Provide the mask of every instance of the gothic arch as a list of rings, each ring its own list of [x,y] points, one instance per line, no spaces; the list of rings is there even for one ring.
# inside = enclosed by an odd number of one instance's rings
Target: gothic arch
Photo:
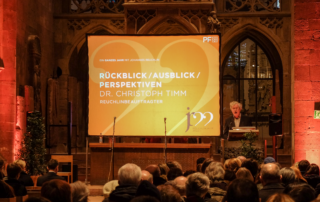
[[[199,33],[199,32],[195,26],[191,24],[183,18],[178,16],[169,16],[171,17],[165,16],[161,16],[163,17],[157,17],[153,19],[148,22],[139,30],[137,34],[173,34],[172,31],[180,31],[186,34],[187,33]],[[167,27],[167,30],[164,28]],[[170,31],[170,27],[172,28]]]

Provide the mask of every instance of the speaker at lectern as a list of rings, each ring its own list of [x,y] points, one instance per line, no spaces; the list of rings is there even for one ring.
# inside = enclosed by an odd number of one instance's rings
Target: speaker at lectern
[[[247,127],[232,127],[232,130],[229,130],[228,139],[228,141],[234,141],[241,140],[245,140],[244,134],[246,133],[253,132],[257,134],[258,136],[259,134],[259,130],[255,129],[257,128],[253,126],[249,126]]]

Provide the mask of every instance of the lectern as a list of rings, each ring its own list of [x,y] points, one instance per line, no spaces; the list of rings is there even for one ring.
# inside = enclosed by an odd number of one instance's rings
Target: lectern
[[[244,134],[249,132],[253,132],[257,134],[258,136],[259,134],[259,130],[258,130],[254,127],[233,127],[232,130],[229,130],[228,139],[228,141],[232,141],[243,140],[245,139]]]

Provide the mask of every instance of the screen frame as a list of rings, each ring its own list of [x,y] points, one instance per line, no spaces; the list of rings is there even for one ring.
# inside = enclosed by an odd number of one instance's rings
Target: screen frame
[[[219,98],[219,115],[220,131],[220,135],[218,136],[185,136],[187,137],[181,136],[167,136],[167,138],[205,138],[220,137],[223,133],[223,128],[222,123],[223,125],[222,114],[222,100],[221,96],[222,90],[221,90],[223,86],[222,81],[223,72],[221,64],[221,49],[222,51],[221,44],[222,38],[221,33],[201,33],[179,34],[165,34],[167,35],[161,34],[104,34],[86,33],[86,41],[85,43],[87,47],[88,53],[87,51],[88,61],[88,83],[87,106],[87,126],[86,137],[93,137],[102,136],[100,135],[89,135],[89,101],[90,103],[89,94],[89,61],[89,54],[88,37],[91,36],[121,36],[119,37],[126,36],[133,36],[137,37],[152,36],[205,36],[209,35],[214,36],[219,36],[219,94],[218,92]],[[163,136],[145,136],[143,135],[139,136],[123,135],[119,135],[113,134],[115,135],[101,135],[104,137],[124,137],[149,138],[153,138],[166,137],[164,133]]]

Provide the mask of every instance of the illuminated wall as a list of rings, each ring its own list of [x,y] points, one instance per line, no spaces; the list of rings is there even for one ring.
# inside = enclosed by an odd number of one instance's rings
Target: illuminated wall
[[[320,59],[320,2],[300,0],[295,0],[294,11],[294,64],[295,62],[294,69],[294,115],[295,149],[295,162],[299,161],[303,159],[307,159],[312,163],[320,164],[320,120],[315,119],[313,118],[314,108],[314,102],[320,101],[320,67],[319,63]]]

